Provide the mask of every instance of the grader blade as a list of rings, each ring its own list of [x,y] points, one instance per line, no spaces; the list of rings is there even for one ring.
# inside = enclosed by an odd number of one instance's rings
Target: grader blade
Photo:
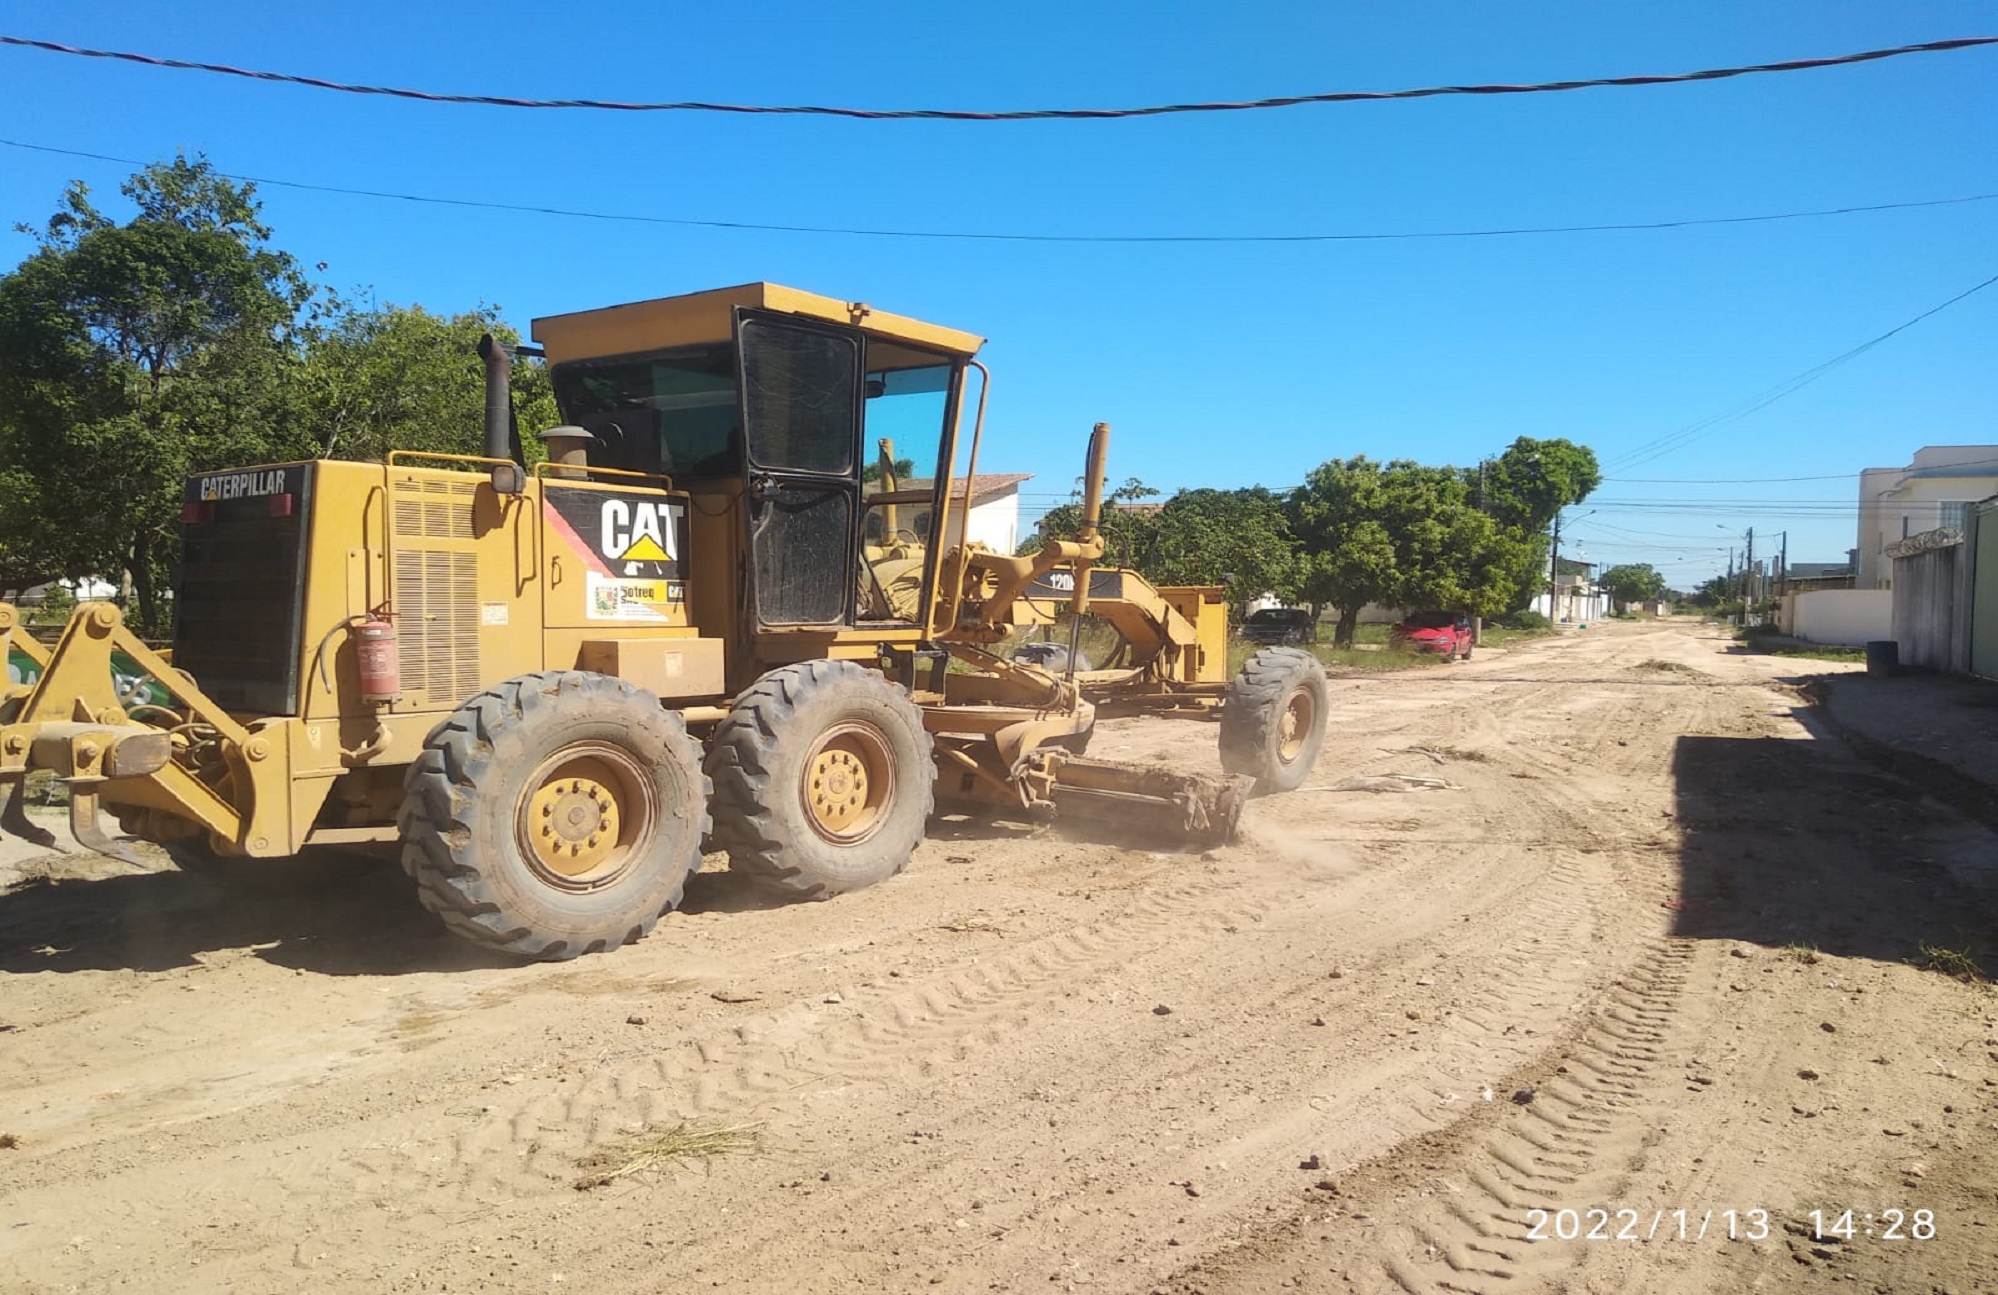
[[[1150,765],[1066,756],[1055,763],[1052,796],[1059,816],[1113,823],[1137,836],[1188,841],[1201,846],[1220,845],[1232,839],[1254,782],[1245,776],[1192,774]]]

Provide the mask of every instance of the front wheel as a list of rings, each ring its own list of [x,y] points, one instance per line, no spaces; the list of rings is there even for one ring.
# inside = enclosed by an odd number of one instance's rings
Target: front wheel
[[[1303,783],[1322,747],[1326,730],[1329,690],[1322,664],[1313,655],[1293,648],[1272,648],[1254,654],[1230,685],[1221,711],[1220,754],[1224,770],[1253,777],[1257,795],[1292,790]]]
[[[850,661],[814,660],[781,667],[766,674],[740,696],[710,742],[707,769],[714,783],[714,843],[728,852],[732,867],[769,889],[800,898],[825,898],[869,886],[901,872],[921,839],[934,805],[932,743],[919,708],[885,678]]]
[[[406,777],[401,821],[404,868],[418,884],[420,899],[454,932],[487,947],[538,960],[560,960],[620,946],[643,936],[681,897],[687,877],[699,867],[708,789],[698,748],[677,715],[664,710],[656,697],[614,677],[575,670],[522,676],[472,698],[435,729]]]

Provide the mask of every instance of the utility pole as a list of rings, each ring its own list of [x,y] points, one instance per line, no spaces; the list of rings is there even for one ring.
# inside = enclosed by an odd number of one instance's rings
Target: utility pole
[[[1746,555],[1744,560],[1745,588],[1741,624],[1745,627],[1749,624],[1750,608],[1755,603],[1756,589],[1754,558],[1754,531],[1751,526],[1746,533]]]
[[[1558,509],[1554,519],[1550,560],[1549,618],[1550,625],[1558,622],[1558,572],[1561,518]]]
[[[1488,513],[1487,504],[1487,471],[1489,460],[1481,458],[1478,467],[1477,508],[1482,513]],[[1483,616],[1472,616],[1472,642],[1474,646],[1482,646]]]

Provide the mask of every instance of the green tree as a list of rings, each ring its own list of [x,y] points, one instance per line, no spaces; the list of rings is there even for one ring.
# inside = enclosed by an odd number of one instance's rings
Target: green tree
[[[481,335],[489,332],[508,345],[518,344],[518,334],[500,322],[497,307],[488,306],[446,317],[417,306],[358,306],[330,294],[305,330],[305,350],[296,375],[296,403],[301,434],[315,457],[378,460],[394,449],[477,455],[483,446],[483,369],[476,347]],[[540,457],[536,434],[559,422],[546,368],[537,362],[519,358],[513,367],[512,392],[524,449],[531,459]]]
[[[1299,554],[1281,498],[1261,487],[1232,490],[1200,489],[1179,491],[1162,506],[1156,517],[1150,543],[1138,562],[1138,570],[1156,585],[1230,585],[1230,597],[1241,615],[1248,601],[1270,593],[1287,602],[1297,595],[1300,571]]]
[[[1548,530],[1559,509],[1582,502],[1601,484],[1601,474],[1594,451],[1561,438],[1542,440],[1520,436],[1499,457],[1466,474],[1477,486],[1480,507],[1502,524],[1526,535]]]
[[[1136,478],[1127,478],[1124,484],[1111,491],[1103,503],[1098,527],[1105,544],[1105,564],[1139,569],[1144,553],[1149,551],[1157,526],[1158,506],[1139,503],[1161,492]],[[1022,540],[1017,553],[1024,555],[1038,551],[1047,539],[1072,539],[1080,533],[1083,515],[1079,484],[1076,499],[1047,511],[1037,524],[1036,531]]]
[[[1392,601],[1402,579],[1390,501],[1408,471],[1420,466],[1404,460],[1384,465],[1360,455],[1349,459],[1329,461],[1312,470],[1288,502],[1292,529],[1301,546],[1299,593],[1312,607],[1315,620],[1328,605],[1339,612],[1334,643],[1351,646],[1359,612],[1367,603]]]
[[[37,239],[36,249],[0,282],[0,549],[11,561],[70,577],[123,575],[132,583],[142,627],[163,628],[161,596],[177,559],[176,524],[183,477],[194,470],[292,457],[302,448],[289,432],[287,375],[295,360],[294,323],[311,290],[291,257],[272,247],[252,185],[236,185],[217,175],[206,159],[180,157],[142,170],[120,188],[136,212],[121,225],[96,209],[84,184],[73,183],[44,229],[22,228]]]
[[[1300,586],[1304,597],[1319,609],[1330,606],[1339,612],[1335,643],[1350,645],[1361,609],[1369,603],[1416,608],[1433,607],[1490,616],[1507,609],[1539,551],[1532,540],[1476,507],[1471,477],[1459,470],[1400,461],[1381,464],[1363,457],[1328,462],[1313,470],[1290,499],[1291,526],[1303,546]]]
[[[1597,582],[1620,608],[1634,602],[1654,601],[1665,593],[1665,582],[1661,574],[1651,565],[1639,563],[1614,566],[1603,572]]]

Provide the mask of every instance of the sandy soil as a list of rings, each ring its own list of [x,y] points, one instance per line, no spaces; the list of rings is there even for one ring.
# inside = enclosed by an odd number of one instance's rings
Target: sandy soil
[[[698,877],[688,905],[639,946],[565,965],[504,966],[441,934],[386,873],[305,896],[238,892],[174,871],[15,850],[0,874],[0,1139],[0,1291],[867,1291],[1813,1291],[1990,1291],[1998,1282],[1998,995],[1909,964],[1921,945],[1973,948],[1992,933],[1994,838],[1816,729],[1784,661],[1737,655],[1697,625],[1593,628],[1451,667],[1334,681],[1333,735],[1310,785],[1250,806],[1241,842],[1206,854],[1156,852],[1056,833],[942,822],[903,879],[830,903],[769,907],[724,872]],[[677,1161],[578,1191],[586,1159],[617,1166],[639,1130],[742,1130],[737,1154]],[[1094,753],[1213,769],[1211,727],[1149,718],[1105,724]],[[1446,779],[1448,788],[1400,794],[1329,789],[1346,777],[1401,773]],[[1853,1236],[1815,1239],[1810,1211],[1831,1225],[1852,1209]]]

